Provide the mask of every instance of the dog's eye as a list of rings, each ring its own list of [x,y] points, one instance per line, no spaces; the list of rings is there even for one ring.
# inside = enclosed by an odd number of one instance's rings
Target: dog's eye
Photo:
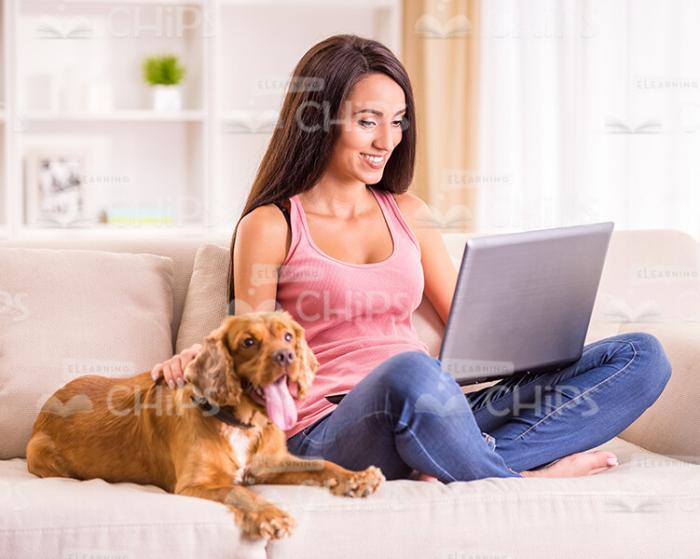
[[[247,337],[243,342],[244,346],[246,347],[250,347],[254,345],[255,343],[255,339],[252,337]]]
[[[292,334],[290,332],[286,332],[284,336],[285,341],[291,341],[293,338]]]

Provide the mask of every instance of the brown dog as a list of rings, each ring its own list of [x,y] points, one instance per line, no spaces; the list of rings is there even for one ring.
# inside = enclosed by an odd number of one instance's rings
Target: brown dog
[[[362,498],[375,492],[385,478],[379,469],[373,466],[356,473],[325,460],[302,460],[287,451],[285,432],[296,422],[296,409],[293,398],[303,399],[319,364],[305,341],[302,327],[286,312],[259,312],[227,317],[220,327],[206,337],[201,351],[185,370],[186,385],[172,390],[163,382],[154,383],[149,372],[120,380],[92,375],[77,378],[58,390],[44,405],[35,423],[27,449],[28,471],[40,477],[59,476],[80,479],[101,478],[109,482],[128,482],[156,485],[169,492],[214,500],[226,504],[247,538],[279,538],[289,535],[296,524],[292,517],[245,486],[255,484],[309,484],[327,487],[333,494]]]

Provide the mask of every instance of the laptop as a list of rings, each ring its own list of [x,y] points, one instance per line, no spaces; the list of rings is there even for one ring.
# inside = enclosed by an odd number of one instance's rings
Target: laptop
[[[555,372],[575,362],[581,357],[614,223],[606,222],[471,238],[467,240],[439,356],[443,369],[451,373],[457,383],[461,386],[532,373]],[[331,403],[339,403],[346,393],[325,395]]]

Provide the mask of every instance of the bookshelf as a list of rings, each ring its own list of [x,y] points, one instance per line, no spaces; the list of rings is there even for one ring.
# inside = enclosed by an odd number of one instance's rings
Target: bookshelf
[[[383,41],[400,57],[400,0],[144,0],[0,0],[0,238],[208,235],[230,232],[241,210],[270,135],[290,73],[300,57],[313,44],[335,33],[353,33]],[[140,66],[147,56],[176,54],[184,68],[181,110],[154,111],[150,89],[143,79]],[[58,216],[46,211],[48,184],[55,185],[57,176],[79,177],[80,202],[50,199],[60,207],[72,209]]]

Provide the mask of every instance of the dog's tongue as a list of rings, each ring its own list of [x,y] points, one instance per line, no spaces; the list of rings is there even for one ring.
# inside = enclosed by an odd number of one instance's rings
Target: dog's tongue
[[[276,383],[264,387],[266,411],[269,418],[279,427],[285,431],[290,429],[296,424],[297,418],[297,410],[293,399],[289,391],[287,384],[287,376],[283,375]]]

